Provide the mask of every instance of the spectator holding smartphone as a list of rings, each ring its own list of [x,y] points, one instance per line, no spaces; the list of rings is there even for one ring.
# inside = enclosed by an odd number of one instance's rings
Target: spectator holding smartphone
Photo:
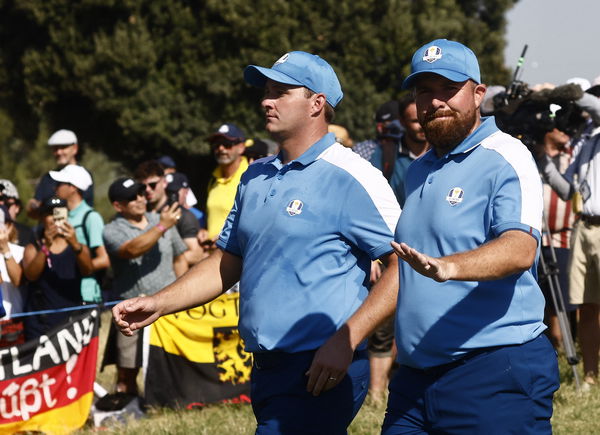
[[[187,271],[188,267],[184,255],[187,247],[174,228],[181,216],[181,208],[174,204],[163,209],[160,215],[146,211],[146,197],[147,187],[131,178],[122,177],[114,181],[109,188],[108,197],[117,214],[114,219],[105,226],[103,236],[114,271],[114,288],[118,297],[124,298],[154,294]],[[142,364],[142,333],[129,338],[119,334],[112,325],[107,342],[103,365],[117,364],[117,377],[116,392],[136,395],[138,391],[136,381],[138,371]]]
[[[25,310],[32,311],[49,310],[81,305],[83,301],[80,290],[82,277],[91,275],[93,271],[92,259],[88,248],[77,240],[75,229],[66,218],[68,211],[66,201],[53,197],[46,201],[40,209],[41,215],[41,222],[35,242],[26,245],[23,260],[24,274],[29,282]],[[70,318],[72,312],[65,312],[30,316],[25,319],[25,334],[27,340],[38,337]]]
[[[166,176],[162,167],[156,160],[151,160],[140,163],[133,174],[137,182],[145,186],[144,194],[147,201],[147,211],[158,215],[164,210],[173,204],[178,202],[177,195],[173,195],[170,201],[167,194],[168,176],[171,180],[172,173]],[[188,266],[195,264],[203,258],[204,254],[201,249],[198,241],[196,237],[199,230],[199,224],[193,213],[183,207],[179,207],[181,216],[176,225],[177,231],[184,242],[188,249],[185,253],[185,258],[187,262]]]
[[[93,270],[95,275],[83,278],[81,284],[81,291],[84,302],[97,303],[102,301],[102,296],[100,284],[102,280],[102,274],[110,265],[109,257],[103,242],[102,233],[105,224],[100,214],[87,204],[83,197],[84,193],[92,184],[92,179],[88,172],[83,167],[76,165],[68,165],[59,171],[49,171],[50,176],[56,183],[56,196],[66,202],[68,211],[67,215],[62,218],[67,220],[75,228],[77,239],[89,248],[92,259]]]

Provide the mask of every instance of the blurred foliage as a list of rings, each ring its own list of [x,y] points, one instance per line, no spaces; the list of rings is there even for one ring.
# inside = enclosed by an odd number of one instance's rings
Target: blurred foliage
[[[131,169],[140,160],[170,153],[196,184],[207,179],[213,162],[204,139],[222,122],[235,122],[250,135],[264,136],[262,115],[258,103],[262,92],[243,83],[242,70],[248,64],[269,65],[289,50],[308,50],[330,61],[339,76],[345,96],[336,113],[336,123],[346,126],[356,140],[372,135],[372,115],[377,106],[399,93],[401,81],[408,74],[413,50],[431,39],[442,37],[458,40],[470,46],[479,56],[485,83],[506,83],[510,75],[503,65],[505,14],[515,0],[295,0],[217,0],[190,1],[186,0],[0,0],[0,123],[9,127],[0,133],[0,147],[11,152],[17,148],[26,155],[39,149],[51,131],[64,127],[74,130],[83,143]],[[32,155],[25,173],[39,175],[33,171],[49,168]]]

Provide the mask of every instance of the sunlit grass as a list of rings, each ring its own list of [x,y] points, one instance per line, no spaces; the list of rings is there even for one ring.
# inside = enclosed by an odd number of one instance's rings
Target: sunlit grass
[[[138,420],[130,420],[127,424],[109,428],[99,429],[105,434],[155,435],[162,434],[220,434],[233,435],[254,433],[255,422],[250,405],[212,405],[199,410],[190,411],[166,409],[154,409],[147,413],[145,418]],[[586,393],[577,392],[571,367],[562,354],[559,359],[561,378],[561,387],[555,396],[553,424],[554,433],[571,435],[600,433],[600,418],[598,418],[600,406],[600,388],[594,388]],[[368,398],[349,429],[349,433],[354,435],[379,433],[385,410],[385,403],[375,404]],[[110,367],[97,376],[97,381],[110,391],[114,383],[115,369]],[[104,313],[101,331],[101,344],[100,348],[102,353],[109,322],[108,313]],[[99,431],[90,424],[77,434],[90,434]]]

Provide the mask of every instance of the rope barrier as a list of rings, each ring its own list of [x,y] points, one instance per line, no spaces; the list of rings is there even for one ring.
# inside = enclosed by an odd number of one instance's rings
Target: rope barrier
[[[122,301],[120,300],[118,301],[114,301],[98,304],[92,304],[79,306],[75,306],[56,309],[48,310],[44,310],[12,314],[10,318],[11,319],[30,316],[36,315],[57,313],[81,310],[85,310],[93,308],[102,308],[112,306]],[[1,321],[6,319],[0,319]]]

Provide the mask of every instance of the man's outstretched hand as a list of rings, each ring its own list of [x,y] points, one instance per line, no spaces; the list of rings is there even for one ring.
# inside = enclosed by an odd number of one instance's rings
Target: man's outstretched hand
[[[134,331],[149,325],[159,318],[160,314],[154,298],[150,297],[137,297],[120,302],[112,308],[113,320],[123,334],[127,336],[133,335]]]
[[[438,282],[444,282],[451,278],[451,265],[442,259],[431,257],[420,252],[404,243],[398,243],[393,241],[391,244],[398,257],[410,265],[417,272]]]

